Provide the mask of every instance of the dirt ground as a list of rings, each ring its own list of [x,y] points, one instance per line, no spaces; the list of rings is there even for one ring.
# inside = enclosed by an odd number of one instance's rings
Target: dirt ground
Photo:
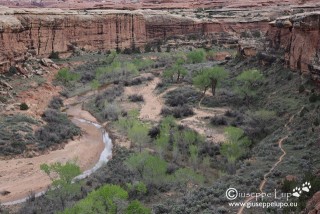
[[[47,151],[37,157],[27,158],[15,158],[8,160],[0,160],[0,199],[1,203],[18,200],[27,196],[32,191],[36,193],[45,190],[51,183],[47,175],[40,170],[40,165],[44,163],[48,164],[57,162],[76,161],[83,171],[92,168],[99,159],[101,153],[104,148],[101,131],[91,124],[82,123],[75,119],[71,120],[80,127],[83,132],[82,136],[74,140],[68,142],[63,148],[53,151]],[[52,97],[58,95],[61,88],[52,84],[52,81],[57,71],[52,70],[50,73],[45,76],[47,82],[39,85],[35,82],[32,90],[28,90],[18,94],[16,102],[26,102],[30,108],[23,113],[39,119],[47,107],[48,104]],[[65,104],[72,106],[66,111],[68,115],[75,118],[80,118],[95,122],[97,121],[91,114],[85,111],[81,110],[81,105],[73,106],[69,104],[75,103],[75,99],[65,100]],[[6,114],[15,114],[21,112],[16,108],[6,112]],[[5,192],[11,192],[5,195],[1,195]]]
[[[124,96],[126,97],[133,94],[138,94],[143,95],[144,101],[140,107],[140,114],[139,119],[147,121],[159,122],[161,118],[160,112],[164,104],[163,96],[169,92],[176,89],[180,85],[174,85],[165,91],[158,95],[155,92],[156,86],[162,80],[158,77],[156,77],[151,81],[146,83],[138,86],[131,86],[125,88]],[[213,128],[209,126],[205,120],[205,118],[210,117],[217,115],[222,115],[229,109],[223,108],[205,108],[200,105],[200,100],[198,107],[193,108],[195,115],[191,116],[178,121],[179,123],[188,127],[198,132],[203,135],[209,140],[215,143],[224,142],[225,138],[223,129],[219,128]],[[127,104],[122,104],[122,106],[130,105],[130,103],[125,103]]]
[[[32,158],[24,158],[0,161],[0,191],[6,191],[11,192],[4,196],[0,194],[0,201],[3,203],[20,199],[28,196],[30,191],[37,192],[45,190],[51,183],[47,175],[40,170],[40,165],[44,163],[51,164],[49,163],[75,161],[80,166],[82,170],[86,170],[92,168],[99,159],[101,153],[104,148],[101,131],[91,124],[86,123],[82,123],[74,119],[71,120],[84,131],[82,136],[68,143],[63,149],[52,151],[47,154]],[[73,107],[68,110],[69,114],[77,118],[81,118],[95,122],[95,118],[85,111],[81,110],[80,105]]]
[[[84,170],[91,168],[98,161],[100,154],[104,147],[100,130],[90,124],[78,122],[75,118],[80,118],[96,122],[95,118],[87,112],[82,110],[81,105],[82,100],[79,96],[65,100],[65,105],[70,107],[66,110],[67,114],[71,117],[73,122],[76,124],[84,131],[82,136],[66,144],[64,148],[59,150],[51,151],[46,154],[31,158],[22,158],[0,161],[0,192],[6,191],[11,192],[5,196],[0,194],[0,200],[2,203],[19,199],[28,196],[30,191],[37,192],[45,190],[50,184],[50,180],[40,169],[41,163],[48,163],[74,161]],[[153,122],[159,122],[161,118],[160,113],[164,104],[163,97],[167,92],[173,90],[180,86],[173,86],[159,95],[155,91],[157,84],[161,81],[159,77],[155,77],[153,80],[141,85],[126,87],[124,94],[124,100],[120,106],[138,106],[140,110],[140,119]],[[205,120],[206,117],[223,114],[227,109],[213,109],[202,108],[200,105],[194,108],[195,115],[178,121],[179,123],[197,131],[214,142],[222,142],[224,139],[223,131],[209,126]],[[49,76],[49,83],[29,92],[20,95],[20,99],[29,103],[31,107],[28,112],[34,116],[39,117],[46,107],[50,96],[51,97],[59,93],[59,89],[49,84],[54,76]],[[140,104],[129,103],[126,98],[132,94],[141,94],[144,98],[144,102]],[[116,143],[126,147],[130,147],[130,143],[125,139],[119,138]],[[75,105],[71,104],[79,103]]]

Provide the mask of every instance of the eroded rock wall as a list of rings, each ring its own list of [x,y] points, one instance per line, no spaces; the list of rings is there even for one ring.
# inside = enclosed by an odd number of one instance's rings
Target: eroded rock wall
[[[4,15],[0,16],[0,70],[4,71],[16,62],[22,60],[27,51],[31,51],[40,56],[47,56],[53,52],[66,53],[71,52],[73,47],[78,47],[87,50],[105,50],[117,48],[121,49],[125,47],[140,46],[146,42],[145,20],[141,14],[137,13],[117,13],[84,15],[78,14],[38,14],[31,13],[25,14]]]
[[[237,35],[246,30],[260,30],[265,33],[267,29],[267,23],[264,19],[246,18],[249,20],[239,20],[234,18],[222,19],[210,18],[212,19],[198,19],[198,18],[172,14],[164,11],[138,10],[134,11],[118,10],[99,10],[81,11],[54,9],[7,9],[0,12],[0,72],[6,72],[12,66],[22,62],[30,54],[41,57],[47,57],[53,52],[59,52],[61,56],[73,54],[74,50],[82,49],[88,51],[110,50],[118,48],[122,50],[125,48],[142,47],[147,43],[159,40],[166,40],[179,35],[187,38],[190,34],[206,41],[217,44],[225,43],[234,44],[237,42]]]
[[[298,14],[294,16],[282,17],[271,23],[270,24],[270,28],[267,34],[267,37],[269,41],[269,47],[278,51],[284,51],[284,56],[286,64],[289,68],[306,73],[310,73],[314,79],[320,82],[320,12],[312,12],[306,13]]]

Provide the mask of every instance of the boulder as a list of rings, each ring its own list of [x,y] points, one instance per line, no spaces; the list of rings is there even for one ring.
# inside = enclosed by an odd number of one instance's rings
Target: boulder
[[[54,63],[51,59],[47,58],[43,58],[42,57],[41,62],[44,66],[49,67],[53,65],[51,64],[55,64]]]

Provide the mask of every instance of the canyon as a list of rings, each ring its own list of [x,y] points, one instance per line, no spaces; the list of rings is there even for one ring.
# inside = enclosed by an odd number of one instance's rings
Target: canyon
[[[285,0],[280,2],[275,0],[237,0],[236,2],[231,0],[209,0],[195,1],[189,0],[185,1],[177,0],[116,0],[118,1],[110,0],[30,0],[0,0],[0,4],[12,7],[39,7],[62,8],[70,8],[77,9],[86,8],[123,9],[149,9],[147,8],[155,9],[182,8],[186,9],[191,8],[219,8],[223,7],[236,8],[251,8],[265,6],[275,6],[273,5],[283,6],[303,4],[313,4],[319,2],[315,0]]]
[[[222,8],[206,10],[201,9],[193,10],[114,10],[90,9],[77,10],[50,8],[16,8],[0,7],[0,72],[7,72],[9,68],[20,64],[30,57],[47,57],[54,53],[59,53],[61,57],[66,57],[80,50],[85,51],[104,51],[113,49],[122,50],[126,48],[134,49],[143,47],[148,44],[160,44],[167,41],[174,45],[177,38],[181,37],[179,45],[184,44],[195,45],[195,41],[189,40],[201,40],[201,44],[212,46],[217,44],[237,46],[242,33],[249,31],[259,31],[263,36],[267,33],[272,41],[276,42],[279,29],[270,28],[270,22],[282,15],[288,15],[297,13],[302,10],[313,10],[318,7],[314,5],[310,8],[309,4],[282,7],[277,7],[275,3],[265,4],[261,1],[251,5],[254,9],[248,8],[248,6],[233,8],[230,4]],[[289,29],[283,29],[280,34],[284,34]],[[313,41],[313,50],[317,47]],[[305,70],[304,64],[301,70]],[[283,41],[288,41],[285,37]]]
[[[137,119],[142,128],[145,123],[154,125],[164,118],[163,110],[181,109],[169,104],[171,99],[177,100],[198,95],[199,86],[193,85],[196,71],[200,68],[199,74],[206,68],[216,65],[225,66],[232,83],[222,84],[216,96],[204,92],[198,102],[186,101],[194,115],[180,120],[178,124],[196,131],[205,137],[207,141],[220,145],[205,145],[214,152],[227,140],[222,126],[242,126],[250,134],[257,128],[255,122],[261,113],[275,120],[264,124],[270,125],[270,135],[261,140],[259,135],[253,138],[258,142],[250,151],[254,154],[241,171],[235,173],[248,182],[247,187],[260,185],[260,192],[283,182],[288,176],[296,173],[297,160],[305,165],[309,164],[319,168],[316,161],[305,161],[304,157],[316,157],[315,142],[318,138],[319,128],[319,108],[314,103],[320,100],[319,89],[309,78],[320,84],[320,4],[314,0],[286,0],[282,1],[264,0],[205,0],[201,1],[159,0],[137,0],[107,1],[58,0],[6,1],[0,0],[0,64],[0,87],[1,97],[0,102],[4,115],[12,115],[23,110],[21,104],[28,106],[27,113],[41,120],[44,110],[53,96],[59,93],[67,97],[64,104],[71,107],[67,113],[74,123],[74,116],[82,118],[83,109],[93,114],[90,121],[98,121],[107,126],[114,141],[115,149],[114,158],[119,156],[118,144],[130,149],[138,148],[128,134],[116,133],[119,125],[107,117],[113,113],[121,119]],[[1,201],[7,202],[26,196],[28,185],[22,186],[31,179],[23,174],[29,174],[45,179],[43,184],[29,183],[38,191],[42,190],[51,182],[40,172],[38,160],[65,161],[68,156],[60,149],[38,157],[3,160],[3,173],[6,183]],[[102,149],[101,136],[89,123],[79,120],[78,125],[84,130],[83,135],[67,144],[64,149],[71,156],[75,152],[82,157],[87,150],[86,140],[93,133],[99,145],[89,145],[94,151],[80,163],[81,170],[92,167]],[[251,103],[243,103],[244,98],[238,93],[234,85],[242,86],[240,72],[259,71],[267,79],[257,83],[258,99]],[[180,72],[176,82],[164,75],[171,68],[175,72],[174,60],[180,53],[187,73],[179,82]],[[319,211],[319,191],[308,202],[306,209],[310,214]],[[216,161],[218,166],[224,159],[208,154],[209,165],[203,160],[204,176],[207,169],[217,170],[210,165],[210,160]],[[202,61],[194,63],[191,55],[204,52]],[[136,118],[130,114],[134,107],[139,108],[140,116]],[[18,186],[10,182],[12,177],[22,180]],[[17,173],[8,173],[8,167],[18,167]],[[157,153],[156,149],[148,144],[144,149]],[[132,101],[130,97],[140,97],[141,101]],[[83,143],[75,150],[75,141]],[[85,101],[80,97],[85,95],[91,98]],[[311,141],[301,148],[296,145]],[[213,123],[221,117],[219,126]],[[17,88],[25,82],[28,87]],[[239,186],[244,187],[243,181],[239,180]],[[88,181],[88,186],[93,189],[94,185]],[[241,116],[247,120],[236,121]],[[210,179],[217,172],[212,170]],[[224,179],[223,183],[235,184]],[[207,197],[211,204],[214,197]],[[121,179],[125,177],[119,169]],[[258,172],[252,177],[253,170]],[[112,99],[104,100],[109,95]],[[209,195],[218,188],[213,188]],[[188,206],[184,201],[182,207]],[[105,172],[101,178],[107,177]],[[113,73],[108,75],[111,68]],[[92,181],[99,180],[99,176]],[[276,120],[274,115],[281,119]]]

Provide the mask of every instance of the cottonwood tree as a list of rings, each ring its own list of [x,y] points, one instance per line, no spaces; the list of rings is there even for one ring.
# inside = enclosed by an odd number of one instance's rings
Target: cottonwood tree
[[[128,200],[129,196],[127,191],[117,185],[107,184],[89,193],[87,197],[83,199],[78,202],[72,207],[67,209],[63,212],[61,214],[111,214],[123,213],[124,214],[151,214],[151,210],[143,206],[139,201],[135,200],[129,203]]]
[[[219,66],[216,66],[212,68],[207,68],[203,69],[200,73],[193,78],[193,83],[195,86],[196,87],[203,91],[204,96],[206,92],[211,86],[211,91],[213,96],[215,96],[216,90],[217,87],[219,82],[228,77],[228,73],[225,71],[223,67]]]
[[[176,81],[177,83],[187,75],[187,69],[183,67],[186,61],[185,56],[182,54],[178,54],[176,57],[176,62],[169,68],[164,71],[163,76],[166,78],[171,80],[171,82],[174,82],[174,78],[176,78]]]
[[[239,128],[233,127],[227,127],[225,130],[225,134],[227,138],[225,142],[221,145],[220,152],[223,156],[227,158],[228,163],[230,167],[230,173],[235,173],[235,165],[236,161],[244,155],[245,155],[248,150],[251,143],[249,139],[245,135],[243,130]]]
[[[156,144],[158,152],[161,158],[162,156],[163,158],[163,154],[167,149],[169,145],[170,140],[172,140],[172,133],[175,133],[177,128],[177,127],[172,116],[167,116],[169,117],[164,118],[160,125],[160,133],[157,138],[156,140]]]
[[[197,145],[190,145],[189,148],[190,157],[190,161],[194,170],[197,168],[198,164],[198,162],[199,150]]]
[[[264,79],[263,75],[259,70],[255,69],[251,69],[249,70],[243,71],[236,79],[238,80],[240,84],[236,86],[236,92],[237,92],[242,96],[243,96],[244,101],[248,104],[250,104],[251,98],[252,98],[256,95],[257,89],[259,85],[263,80]]]
[[[126,163],[128,167],[132,170],[137,172],[142,180],[147,184],[159,184],[165,181],[167,168],[167,162],[164,160],[156,156],[151,155],[145,152],[137,154],[134,154],[126,160]]]
[[[48,175],[52,182],[52,187],[50,191],[48,193],[48,197],[52,199],[54,199],[58,198],[60,202],[62,209],[65,209],[66,205],[65,204],[68,198],[72,197],[80,192],[80,190],[81,186],[79,182],[72,182],[74,178],[80,174],[81,172],[80,167],[73,163],[69,162],[68,162],[64,164],[58,163],[54,163],[49,165],[45,164],[40,165],[40,169],[46,173]]]
[[[141,153],[142,151],[142,147],[151,140],[148,134],[148,128],[139,122],[137,120],[128,131],[128,136],[131,141],[135,144],[138,144],[139,148],[139,152]]]

